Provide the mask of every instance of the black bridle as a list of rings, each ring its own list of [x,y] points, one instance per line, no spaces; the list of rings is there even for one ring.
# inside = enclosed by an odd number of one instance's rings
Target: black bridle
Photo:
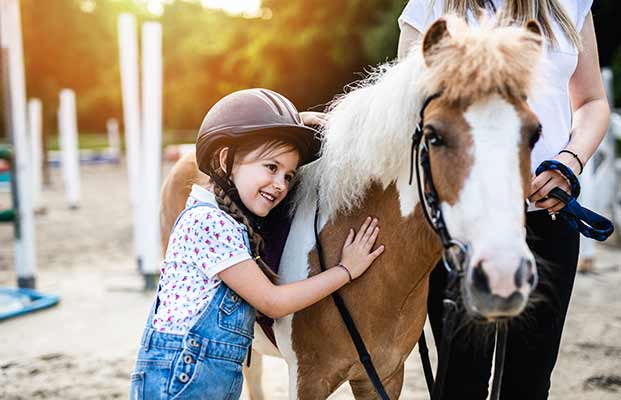
[[[443,393],[452,341],[459,330],[465,311],[461,300],[460,291],[461,281],[464,275],[464,266],[468,264],[468,258],[469,254],[467,245],[451,237],[446,226],[439,203],[439,199],[432,178],[429,153],[429,142],[428,137],[424,135],[424,112],[431,101],[441,96],[441,92],[426,98],[420,111],[419,121],[412,136],[412,141],[409,184],[412,184],[413,172],[415,168],[417,189],[422,210],[428,223],[440,239],[443,247],[442,262],[448,273],[448,279],[443,301],[442,338],[439,349],[437,372],[435,382],[431,370],[431,364],[429,360],[424,331],[419,340],[419,348],[428,389],[432,400],[440,400]],[[506,326],[501,323],[496,323],[496,349],[494,373],[491,400],[499,399],[505,357],[507,334]],[[424,175],[421,180],[421,167]]]
[[[446,226],[439,204],[439,199],[432,178],[429,155],[429,143],[423,132],[424,112],[430,102],[442,94],[438,93],[427,98],[421,108],[419,122],[412,137],[410,172],[409,184],[412,185],[413,171],[416,170],[417,188],[422,210],[430,226],[440,238],[443,247],[442,262],[448,273],[448,280],[443,301],[443,315],[442,342],[439,347],[438,364],[435,383],[424,332],[423,330],[418,342],[418,347],[431,400],[441,400],[445,381],[452,340],[457,332],[464,315],[464,310],[460,295],[461,280],[464,274],[464,265],[467,265],[469,252],[467,245],[451,237]],[[338,291],[331,295],[354,344],[361,362],[379,398],[383,400],[390,400],[354,321]],[[496,355],[491,400],[498,400],[504,365],[507,333],[504,325],[496,323]],[[314,230],[319,263],[322,272],[326,270],[319,234],[319,196],[317,193],[317,205],[314,222]],[[421,180],[421,166],[425,175]]]

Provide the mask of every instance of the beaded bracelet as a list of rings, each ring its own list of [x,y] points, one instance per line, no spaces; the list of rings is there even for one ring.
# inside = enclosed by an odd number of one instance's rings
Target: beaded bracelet
[[[573,156],[577,161],[580,167],[580,169],[579,176],[583,171],[583,167],[584,167],[582,162],[579,158],[577,154],[569,150],[565,149],[563,149],[557,154],[566,153],[567,153]]]
[[[349,278],[349,282],[351,282],[353,279],[351,274],[349,270],[346,266],[341,263],[340,263],[335,266],[343,268],[347,273]]]

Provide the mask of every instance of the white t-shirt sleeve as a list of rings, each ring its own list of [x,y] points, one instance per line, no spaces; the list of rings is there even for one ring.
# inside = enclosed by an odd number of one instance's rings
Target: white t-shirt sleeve
[[[193,234],[187,235],[191,240],[196,241],[192,245],[191,253],[195,264],[211,279],[219,273],[228,268],[243,261],[251,259],[250,253],[245,243],[242,226],[234,221],[223,212],[219,210],[207,209],[200,218],[196,218],[192,225],[194,230]]]
[[[591,9],[593,0],[579,0],[577,5],[578,9],[578,13],[576,23],[576,29],[579,34],[581,31],[585,21],[587,15]]]
[[[440,17],[442,9],[442,0],[437,0],[431,4],[430,0],[410,0],[405,7],[398,19],[399,28],[402,29],[403,25],[407,24],[422,33],[426,31],[429,26],[438,18]]]

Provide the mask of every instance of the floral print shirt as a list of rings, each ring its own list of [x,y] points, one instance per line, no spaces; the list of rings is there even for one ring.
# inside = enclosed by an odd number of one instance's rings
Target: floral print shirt
[[[188,210],[179,219],[170,236],[166,254],[161,266],[159,298],[159,305],[153,318],[152,327],[160,332],[184,335],[190,329],[205,308],[209,305],[221,282],[217,274],[229,267],[251,258],[249,251],[245,243],[243,227],[223,211],[218,210],[214,194],[200,186],[194,185],[186,203],[186,209],[202,202],[212,204],[216,207],[201,206]]]

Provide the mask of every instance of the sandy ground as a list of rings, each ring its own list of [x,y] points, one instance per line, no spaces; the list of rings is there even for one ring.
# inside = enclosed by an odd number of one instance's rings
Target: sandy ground
[[[38,290],[61,295],[61,303],[53,308],[0,323],[0,399],[103,399],[126,398],[135,350],[154,294],[141,291],[143,284],[132,255],[132,228],[126,176],[123,168],[116,166],[86,166],[81,169],[83,205],[75,212],[67,208],[58,170],[53,170],[51,187],[45,188],[44,197],[48,212],[37,219]],[[550,399],[577,400],[593,399],[604,400],[621,399],[621,249],[603,245],[597,248],[596,274],[578,276],[567,323],[560,356],[553,379]],[[285,399],[287,391],[287,373],[283,361],[267,357],[264,363],[266,372],[263,379],[268,399]],[[12,231],[11,226],[3,225],[0,229],[0,286],[14,286]],[[427,399],[418,355],[415,351],[407,362],[406,381],[401,399]],[[351,399],[351,393],[345,384],[331,399]],[[0,208],[9,204],[8,194],[0,192]]]

